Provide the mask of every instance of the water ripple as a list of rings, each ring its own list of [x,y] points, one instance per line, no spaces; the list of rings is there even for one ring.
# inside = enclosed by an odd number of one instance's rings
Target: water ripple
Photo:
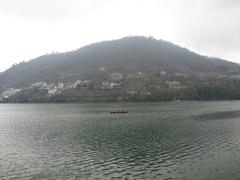
[[[209,113],[202,114],[202,109],[206,110],[202,104],[156,104],[123,104],[131,111],[127,114],[121,115],[109,115],[108,110],[110,106],[104,109],[103,105],[24,105],[20,106],[14,105],[0,109],[0,179],[124,179],[230,179],[235,179],[240,176],[240,172],[238,168],[240,164],[240,120],[236,109],[220,115],[215,113],[217,108],[221,109],[223,104],[206,104]],[[210,121],[217,117],[220,121]],[[240,103],[234,106],[240,107]]]

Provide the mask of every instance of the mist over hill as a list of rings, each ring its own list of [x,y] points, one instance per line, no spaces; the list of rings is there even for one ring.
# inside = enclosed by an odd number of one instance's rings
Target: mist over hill
[[[1,91],[11,88],[24,89],[37,82],[45,82],[49,84],[58,83],[68,84],[74,83],[78,80],[89,82],[86,89],[82,83],[74,90],[65,90],[61,92],[61,96],[68,97],[70,102],[73,95],[75,99],[85,99],[91,95],[92,101],[97,100],[97,94],[101,94],[102,99],[110,93],[111,99],[129,99],[129,94],[135,98],[143,96],[153,97],[151,99],[164,99],[161,94],[165,90],[172,89],[173,93],[169,99],[174,98],[176,93],[196,86],[196,84],[211,85],[215,84],[220,87],[226,86],[231,87],[234,86],[234,90],[238,89],[238,82],[240,66],[235,63],[221,59],[202,56],[166,41],[138,36],[133,36],[117,40],[95,43],[70,52],[44,55],[32,60],[15,65],[4,72],[0,73],[0,85]],[[106,85],[112,83],[116,85],[111,88]],[[236,94],[232,98],[239,98]],[[227,98],[232,93],[228,92]],[[58,94],[56,95],[59,99],[60,94]],[[24,96],[27,96],[26,90]]]

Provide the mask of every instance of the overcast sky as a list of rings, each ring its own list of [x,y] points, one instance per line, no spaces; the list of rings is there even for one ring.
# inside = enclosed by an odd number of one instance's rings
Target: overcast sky
[[[87,44],[104,40],[118,39],[125,36],[136,35],[153,36],[158,39],[163,39],[188,48],[198,53],[205,55],[223,58],[240,63],[240,0],[134,0],[32,0],[0,0],[0,70],[4,70],[13,64],[25,60],[25,61],[41,55],[55,51],[63,52],[76,49]]]

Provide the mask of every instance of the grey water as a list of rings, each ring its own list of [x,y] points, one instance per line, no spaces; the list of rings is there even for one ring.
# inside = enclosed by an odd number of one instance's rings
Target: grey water
[[[72,104],[0,104],[0,179],[159,179],[214,180],[231,180],[240,179],[240,101],[219,101],[217,102],[175,102],[153,103],[110,103]],[[109,111],[126,109],[128,114],[110,114]]]

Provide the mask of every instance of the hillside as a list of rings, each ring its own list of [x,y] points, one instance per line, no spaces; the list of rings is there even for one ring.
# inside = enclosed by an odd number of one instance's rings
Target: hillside
[[[121,86],[122,90],[112,97],[115,98],[121,95],[120,99],[128,99],[126,93],[127,89],[134,89],[134,91],[141,91],[135,89],[145,89],[154,86],[159,86],[171,88],[172,86],[181,84],[181,88],[191,85],[197,82],[216,81],[212,79],[227,80],[235,81],[239,74],[240,66],[235,63],[220,59],[202,56],[166,41],[138,36],[134,36],[116,40],[103,42],[92,44],[71,52],[44,55],[35,59],[15,65],[4,72],[0,74],[0,87],[1,91],[11,88],[25,88],[36,82],[57,83],[74,83],[77,79],[91,81],[93,89],[102,89],[103,83],[120,83],[118,90]],[[73,94],[82,94],[70,91]],[[119,76],[120,73],[121,78],[111,76]],[[152,94],[149,90],[143,90]],[[145,85],[140,85],[143,81]],[[61,94],[66,94],[68,90]],[[95,96],[92,94],[94,102]],[[139,78],[130,78],[136,76]]]
[[[239,65],[234,63],[218,59],[214,59],[201,56],[190,51],[165,41],[142,37],[128,37],[119,40],[103,42],[98,43],[87,46],[75,51],[64,53],[45,55],[32,60],[28,62],[21,63],[16,65],[4,72],[0,76],[0,86],[13,87],[23,87],[38,81],[52,81],[54,82],[81,79],[88,79],[89,77],[94,76],[98,68],[103,67],[110,73],[117,71],[120,72],[137,72],[156,73],[162,70],[169,72],[177,72],[186,74],[209,73],[226,73],[239,70]]]

